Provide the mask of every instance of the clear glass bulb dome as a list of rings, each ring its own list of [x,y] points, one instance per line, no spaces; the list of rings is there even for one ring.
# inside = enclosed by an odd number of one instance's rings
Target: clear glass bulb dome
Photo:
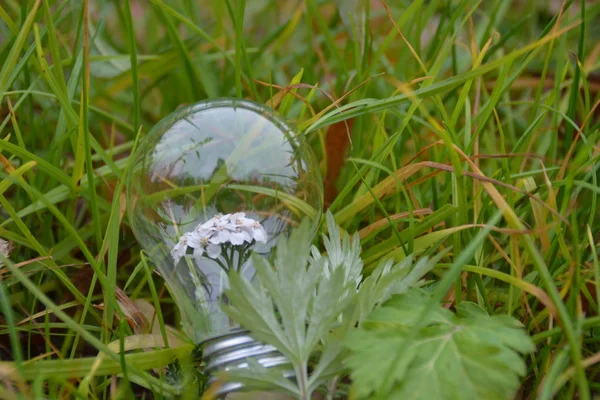
[[[316,233],[322,210],[322,184],[317,163],[305,140],[271,110],[254,102],[232,99],[220,99],[200,103],[179,109],[159,122],[140,143],[133,156],[133,162],[127,181],[129,217],[134,234],[169,286],[180,308],[185,332],[197,342],[224,335],[237,328],[220,309],[219,303],[227,300],[222,294],[228,286],[228,271],[234,267],[250,280],[255,274],[249,254],[253,252],[269,256],[279,238],[305,218],[311,219]]]

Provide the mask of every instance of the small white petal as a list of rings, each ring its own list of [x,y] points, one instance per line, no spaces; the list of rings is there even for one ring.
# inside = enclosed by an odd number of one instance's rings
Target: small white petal
[[[258,242],[263,244],[267,242],[267,234],[263,227],[261,226],[252,230],[252,237]]]
[[[240,229],[239,233],[243,238],[244,241],[249,243],[253,241],[254,240],[252,236],[251,231],[246,229]]]
[[[186,255],[188,247],[194,249],[194,257],[197,262],[206,254],[211,258],[216,258],[220,256],[221,252],[221,245],[228,243],[234,246],[239,246],[245,243],[253,243],[254,241],[262,243],[266,243],[268,236],[266,231],[259,222],[251,218],[247,218],[245,212],[238,212],[231,214],[218,214],[209,220],[199,225],[192,231],[181,236],[179,241],[171,251],[171,255],[176,263]]]
[[[230,226],[230,222],[228,219],[222,218],[222,219],[216,222],[215,225],[215,230],[217,231],[221,230],[226,229]]]
[[[170,253],[173,259],[174,263],[174,264],[178,264],[180,260],[185,254],[185,247],[183,247],[178,243],[171,251]]]
[[[230,220],[237,223],[238,220],[243,221],[241,220],[245,219],[245,213],[243,212],[239,212],[231,215]]]
[[[193,231],[188,235],[187,244],[190,247],[194,249],[199,248],[201,245],[201,237],[197,232]]]
[[[199,264],[202,257],[204,253],[204,247],[197,247],[199,248],[195,248],[193,252],[193,255],[197,264]]]
[[[218,222],[223,223],[228,223],[230,218],[231,214],[221,214],[220,218],[218,218]]]
[[[256,221],[252,219],[248,218],[244,218],[240,220],[241,224],[239,226],[243,229],[247,229],[245,230],[251,231],[257,223],[259,227],[261,225]]]
[[[209,232],[214,230],[215,228],[215,226],[212,220],[210,220],[198,226],[195,229],[196,232]]]
[[[225,229],[220,229],[222,230],[217,230],[214,235],[210,237],[209,242],[213,244],[220,244],[229,242],[231,233],[230,231]]]
[[[209,257],[213,259],[214,259],[218,258],[221,253],[221,246],[217,244],[215,244],[209,243],[207,247],[206,248],[206,252]]]
[[[253,219],[249,218],[243,218],[242,221],[244,226],[252,227],[255,223],[257,223],[258,222]]]
[[[200,231],[204,230],[209,231],[209,230],[213,230],[215,226],[215,222],[214,219],[210,219],[196,228],[196,229]]]
[[[241,233],[243,232],[231,232],[229,238],[229,242],[233,245],[240,245],[244,243],[244,235]]]

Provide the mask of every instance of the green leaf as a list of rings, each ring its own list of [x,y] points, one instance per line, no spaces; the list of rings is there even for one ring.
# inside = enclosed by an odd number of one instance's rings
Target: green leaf
[[[311,394],[334,371],[340,370],[340,349],[339,342],[322,347],[339,323],[339,318],[352,303],[356,297],[362,266],[359,256],[360,252],[359,240],[356,235],[351,242],[348,236],[343,240],[330,212],[327,217],[330,236],[324,239],[328,253],[323,257],[314,247],[311,255],[312,235],[310,225],[305,221],[287,239],[279,241],[273,266],[264,257],[254,256],[253,261],[256,271],[256,285],[252,284],[234,271],[229,274],[230,288],[226,293],[229,303],[222,308],[234,320],[249,331],[258,340],[275,347],[290,360],[297,378],[297,388],[293,390],[282,386],[283,377],[282,370],[275,374],[272,370],[257,367],[253,369],[254,377],[249,378],[248,371],[236,370],[228,372],[229,377],[262,388],[266,382],[271,382],[272,387],[292,393]],[[317,367],[309,378],[308,373],[309,359],[313,359],[318,349],[322,349],[320,358],[316,357]]]
[[[253,259],[257,274],[258,284],[253,286],[236,272],[231,272],[229,278],[231,287],[226,293],[231,304],[223,307],[229,316],[251,331],[255,338],[276,347],[294,363],[300,365],[307,362],[312,352],[319,342],[332,328],[349,301],[356,292],[356,282],[345,278],[347,273],[345,268],[335,268],[330,271],[325,269],[325,258],[310,261],[311,234],[309,224],[303,223],[299,228],[291,233],[289,239],[280,241],[277,247],[274,267],[262,257],[256,255]]]
[[[20,56],[20,54],[25,44],[32,27],[37,12],[41,2],[37,0],[30,9],[30,11],[22,25],[21,29],[15,39],[5,60],[0,70],[0,104],[2,102],[6,92],[10,86],[12,76]]]
[[[293,232],[288,239],[279,241],[273,266],[262,257],[254,256],[253,261],[257,273],[256,284],[252,284],[241,275],[232,270],[229,275],[230,288],[226,293],[229,303],[222,308],[231,318],[250,331],[254,338],[275,347],[290,360],[296,374],[298,387],[293,390],[282,385],[284,377],[281,370],[277,372],[257,365],[251,370],[230,370],[226,377],[262,390],[270,382],[272,388],[292,394],[297,393],[310,394],[329,379],[345,374],[346,369],[342,362],[345,349],[341,345],[341,340],[347,332],[356,329],[373,310],[393,294],[404,293],[417,283],[448,252],[441,252],[437,257],[430,259],[425,257],[413,265],[411,256],[396,264],[392,261],[382,262],[367,279],[362,280],[363,263],[360,257],[360,240],[358,235],[342,237],[332,214],[328,212],[326,216],[329,235],[322,238],[326,253],[322,255],[315,246],[311,248],[311,232],[306,222]],[[314,363],[309,377],[307,368],[309,360]]]
[[[329,211],[326,215],[327,226],[330,237],[323,235],[323,245],[326,251],[325,260],[325,272],[328,276],[339,268],[345,269],[344,281],[345,283],[353,281],[358,285],[362,279],[363,262],[360,257],[361,251],[359,234],[355,233],[351,239],[348,234],[342,240],[340,231],[336,224],[332,214]],[[317,248],[313,245],[312,250],[312,257],[311,262],[316,262],[320,261],[322,257]]]
[[[291,89],[288,94],[287,92],[282,100],[278,110],[281,115],[288,115],[290,109],[292,105],[294,98],[293,94],[297,93],[297,89]],[[304,71],[302,67],[299,72],[294,76],[290,82],[289,86],[293,86],[301,83],[302,78]]]
[[[519,377],[526,373],[525,364],[519,354],[531,352],[536,348],[518,321],[507,316],[490,316],[475,304],[463,302],[457,308],[456,314],[440,306],[428,313],[426,322],[420,319],[430,297],[420,290],[412,290],[406,294],[395,296],[382,307],[374,311],[360,329],[350,333],[343,344],[351,352],[346,361],[351,371],[354,390],[358,397],[428,399],[511,399],[519,385]],[[424,328],[414,332],[415,325],[421,323]]]

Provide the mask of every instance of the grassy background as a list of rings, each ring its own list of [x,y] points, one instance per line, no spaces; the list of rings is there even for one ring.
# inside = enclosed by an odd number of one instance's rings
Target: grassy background
[[[559,394],[568,398],[600,391],[599,303],[598,139],[600,131],[600,2],[430,0],[413,1],[311,0],[296,1],[86,0],[3,0],[0,9],[0,236],[14,243],[13,253],[0,270],[0,397],[94,397],[167,396],[188,385],[195,390],[199,383],[190,379],[188,355],[194,348],[165,326],[177,326],[177,314],[163,284],[143,258],[127,224],[122,179],[134,141],[161,118],[183,104],[223,96],[243,97],[271,105],[301,128],[321,161],[329,208],[346,231],[359,231],[367,270],[383,256],[401,258],[439,243],[453,249],[430,278],[437,281],[457,261],[465,265],[446,297],[448,306],[467,300],[477,302],[491,313],[507,313],[522,321],[538,345],[519,396]],[[500,209],[504,217],[488,235],[476,235]]]

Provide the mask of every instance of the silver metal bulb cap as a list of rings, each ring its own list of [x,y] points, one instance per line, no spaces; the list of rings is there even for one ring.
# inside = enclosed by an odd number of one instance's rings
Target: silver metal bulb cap
[[[205,372],[209,377],[209,385],[213,383],[218,379],[217,374],[223,372],[236,368],[248,368],[247,358],[252,358],[265,368],[269,368],[289,364],[289,360],[273,346],[264,344],[256,340],[250,336],[248,331],[242,330],[238,330],[227,334],[206,340],[201,344],[202,348],[203,359],[205,363]],[[238,382],[226,382],[218,388],[216,394],[221,397],[229,393],[242,390],[244,385]],[[293,378],[294,374],[292,368],[284,373],[286,377]]]

